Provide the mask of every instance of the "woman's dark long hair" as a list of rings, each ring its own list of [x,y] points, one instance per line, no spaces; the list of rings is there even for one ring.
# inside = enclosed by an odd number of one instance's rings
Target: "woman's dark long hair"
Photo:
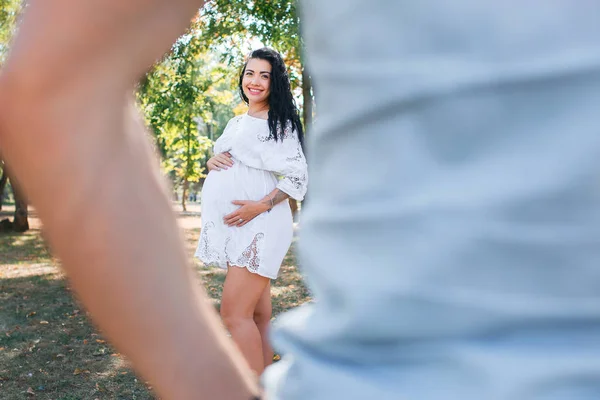
[[[284,129],[290,125],[297,132],[301,145],[304,141],[303,130],[298,111],[291,90],[290,82],[286,67],[280,54],[276,51],[268,47],[264,47],[253,51],[244,65],[239,78],[239,90],[242,98],[247,105],[248,99],[243,90],[242,84],[247,64],[250,59],[260,59],[269,62],[272,68],[271,74],[268,117],[268,123],[271,137],[276,141],[283,138]]]

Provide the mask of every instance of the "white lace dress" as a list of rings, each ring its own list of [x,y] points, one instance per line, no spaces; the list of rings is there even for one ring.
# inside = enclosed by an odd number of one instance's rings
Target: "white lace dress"
[[[229,151],[235,164],[227,170],[210,171],[203,186],[201,204],[202,230],[195,256],[206,265],[215,265],[226,269],[227,265],[247,268],[251,272],[273,279],[277,278],[280,266],[291,244],[293,233],[293,221],[289,203],[285,201],[278,204],[269,212],[262,213],[242,227],[230,227],[224,224],[223,217],[240,207],[230,203],[235,200],[260,200],[276,187],[297,200],[302,200],[306,192],[307,182],[307,164],[296,132],[288,127],[283,131],[283,141],[271,139],[267,121],[244,114],[230,120],[223,134],[216,142],[214,148],[215,154]]]

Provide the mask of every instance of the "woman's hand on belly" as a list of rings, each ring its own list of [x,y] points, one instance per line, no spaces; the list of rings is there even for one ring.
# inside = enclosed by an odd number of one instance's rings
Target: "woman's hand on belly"
[[[240,206],[237,210],[229,214],[224,217],[224,223],[229,226],[236,226],[240,227],[243,226],[260,214],[270,209],[270,207],[261,202],[257,201],[241,200],[236,200],[231,202],[232,204]]]
[[[219,171],[222,169],[227,169],[233,165],[232,155],[228,152],[223,153],[217,154],[209,159],[206,164],[209,171]]]

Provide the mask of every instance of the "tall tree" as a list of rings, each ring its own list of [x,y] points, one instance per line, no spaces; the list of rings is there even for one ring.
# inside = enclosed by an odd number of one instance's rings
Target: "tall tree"
[[[0,208],[4,197],[4,193],[7,182],[10,181],[15,201],[15,211],[12,222],[5,223],[1,226],[8,226],[13,230],[17,232],[22,232],[29,229],[28,216],[28,205],[18,183],[13,176],[11,177],[7,168],[0,158],[0,164],[2,168],[2,174],[0,177]],[[16,29],[19,14],[24,3],[19,0],[0,0],[0,68],[3,63],[12,37]]]
[[[212,143],[211,139],[216,138],[232,115],[234,97],[229,88],[230,71],[202,48],[197,31],[192,28],[189,32],[178,40],[168,57],[147,76],[139,92],[140,103],[148,121],[156,137],[157,146],[162,156],[162,163],[166,172],[171,178],[175,187],[181,189],[182,195],[181,199],[182,209],[186,210],[186,201],[190,184],[197,182],[205,176],[205,166]]]

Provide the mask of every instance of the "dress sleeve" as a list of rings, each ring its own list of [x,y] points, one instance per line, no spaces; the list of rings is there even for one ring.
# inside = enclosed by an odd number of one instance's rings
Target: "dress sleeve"
[[[282,140],[268,142],[273,146],[270,151],[266,152],[263,161],[266,167],[277,174],[283,176],[276,187],[298,201],[302,201],[306,193],[308,181],[307,164],[305,156],[296,131],[289,126],[284,130]]]
[[[232,150],[233,138],[235,131],[236,126],[239,121],[239,117],[235,117],[230,119],[222,134],[215,142],[213,149],[214,154],[218,154]]]

